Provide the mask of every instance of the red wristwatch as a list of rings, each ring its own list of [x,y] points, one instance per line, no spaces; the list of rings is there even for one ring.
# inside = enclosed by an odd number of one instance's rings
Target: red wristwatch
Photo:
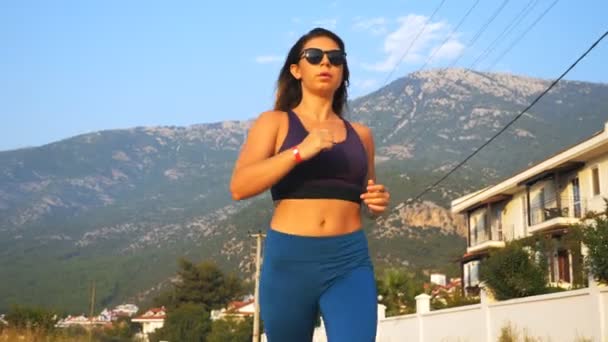
[[[298,146],[296,146],[292,148],[292,151],[294,158],[298,164],[299,163],[303,161],[302,160],[299,150]]]

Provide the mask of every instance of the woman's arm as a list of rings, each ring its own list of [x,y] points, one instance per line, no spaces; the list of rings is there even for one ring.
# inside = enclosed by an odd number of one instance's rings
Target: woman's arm
[[[235,165],[230,186],[233,199],[238,200],[254,196],[264,191],[277,182],[296,166],[296,160],[291,149],[274,155],[278,131],[284,112],[275,111],[262,113],[252,127],[249,133],[240,155]],[[323,150],[329,149],[334,145],[332,133],[325,129],[317,129],[311,130],[298,147],[302,161],[308,160]]]
[[[361,196],[370,213],[374,215],[382,214],[387,209],[389,202],[390,194],[385,186],[381,184],[376,184],[375,163],[375,146],[371,130],[367,127],[361,124],[353,123],[353,127],[358,134],[364,146],[367,153],[368,165],[368,169],[366,193],[362,194]]]
[[[357,123],[351,123],[351,124],[359,136],[359,137],[363,144],[367,154],[368,168],[367,180],[376,181],[375,170],[375,147],[372,133],[371,129],[364,125]]]
[[[256,120],[250,129],[245,142],[242,148],[234,167],[230,184],[230,191],[234,200],[242,200],[256,195],[265,191],[287,174],[296,164],[294,157],[291,151],[287,150],[274,155],[278,130],[284,113],[275,111],[263,112]]]

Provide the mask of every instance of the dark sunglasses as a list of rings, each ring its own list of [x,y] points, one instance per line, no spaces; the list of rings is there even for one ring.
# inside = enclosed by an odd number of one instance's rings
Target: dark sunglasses
[[[316,65],[320,63],[323,59],[324,55],[327,55],[329,61],[332,65],[337,66],[342,65],[346,63],[346,53],[340,50],[332,50],[324,51],[318,48],[309,48],[302,51],[300,58],[304,58],[311,64]]]

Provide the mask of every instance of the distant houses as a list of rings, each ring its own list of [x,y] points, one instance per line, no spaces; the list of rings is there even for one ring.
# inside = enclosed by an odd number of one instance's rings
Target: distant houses
[[[139,308],[135,305],[131,304],[124,304],[118,306],[113,309],[104,309],[99,315],[92,317],[86,317],[85,315],[69,316],[59,320],[56,325],[57,328],[65,328],[77,326],[107,326],[111,325],[121,317],[129,318],[131,322],[141,324],[141,332],[135,336],[144,341],[149,341],[149,335],[159,329],[163,327],[167,316],[167,309],[164,307],[151,308],[138,315]],[[211,315],[212,321],[229,318],[239,320],[248,317],[253,317],[254,311],[254,300],[252,296],[249,296],[240,301],[234,301],[229,303],[226,307],[219,310],[212,310]],[[3,314],[0,318],[0,324],[5,323]]]
[[[136,305],[130,304],[123,304],[125,305],[120,305],[111,310],[105,309],[98,315],[93,317],[87,317],[83,315],[74,316],[70,315],[58,321],[55,326],[58,328],[65,328],[73,326],[92,326],[90,325],[99,326],[108,325],[122,317],[131,317],[136,314],[139,309]]]
[[[139,310],[138,306],[131,304],[118,305],[113,309],[104,309],[99,315],[92,317],[87,317],[83,315],[74,316],[70,315],[58,321],[56,328],[65,328],[77,326],[109,326],[121,318],[126,318],[131,320],[131,322],[142,324],[142,331],[137,336],[147,342],[149,334],[158,329],[163,327],[166,316],[166,311],[164,307],[149,309],[139,316],[135,316]]]

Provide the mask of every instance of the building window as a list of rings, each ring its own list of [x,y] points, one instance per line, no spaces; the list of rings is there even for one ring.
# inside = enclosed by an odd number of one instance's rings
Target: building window
[[[558,280],[569,283],[571,282],[570,271],[570,261],[569,254],[567,250],[559,250],[557,254],[557,266]]]
[[[479,260],[474,260],[464,264],[464,284],[465,288],[478,286],[480,282],[479,277]]]
[[[471,262],[470,282],[470,284],[474,286],[478,286],[480,281],[479,278],[479,260],[478,260]]]
[[[596,196],[600,194],[600,186],[599,169],[598,167],[594,167],[592,170],[592,185],[593,195]]]
[[[470,213],[469,217],[470,229],[470,242],[469,246],[474,246],[478,244],[482,243],[488,240],[489,234],[489,224],[487,221],[486,209],[482,208],[474,211]]]
[[[487,216],[485,210],[480,213],[477,216],[475,220],[475,227],[474,225],[475,233],[475,245],[478,244],[482,243],[488,240],[488,231],[486,223],[487,219]]]

